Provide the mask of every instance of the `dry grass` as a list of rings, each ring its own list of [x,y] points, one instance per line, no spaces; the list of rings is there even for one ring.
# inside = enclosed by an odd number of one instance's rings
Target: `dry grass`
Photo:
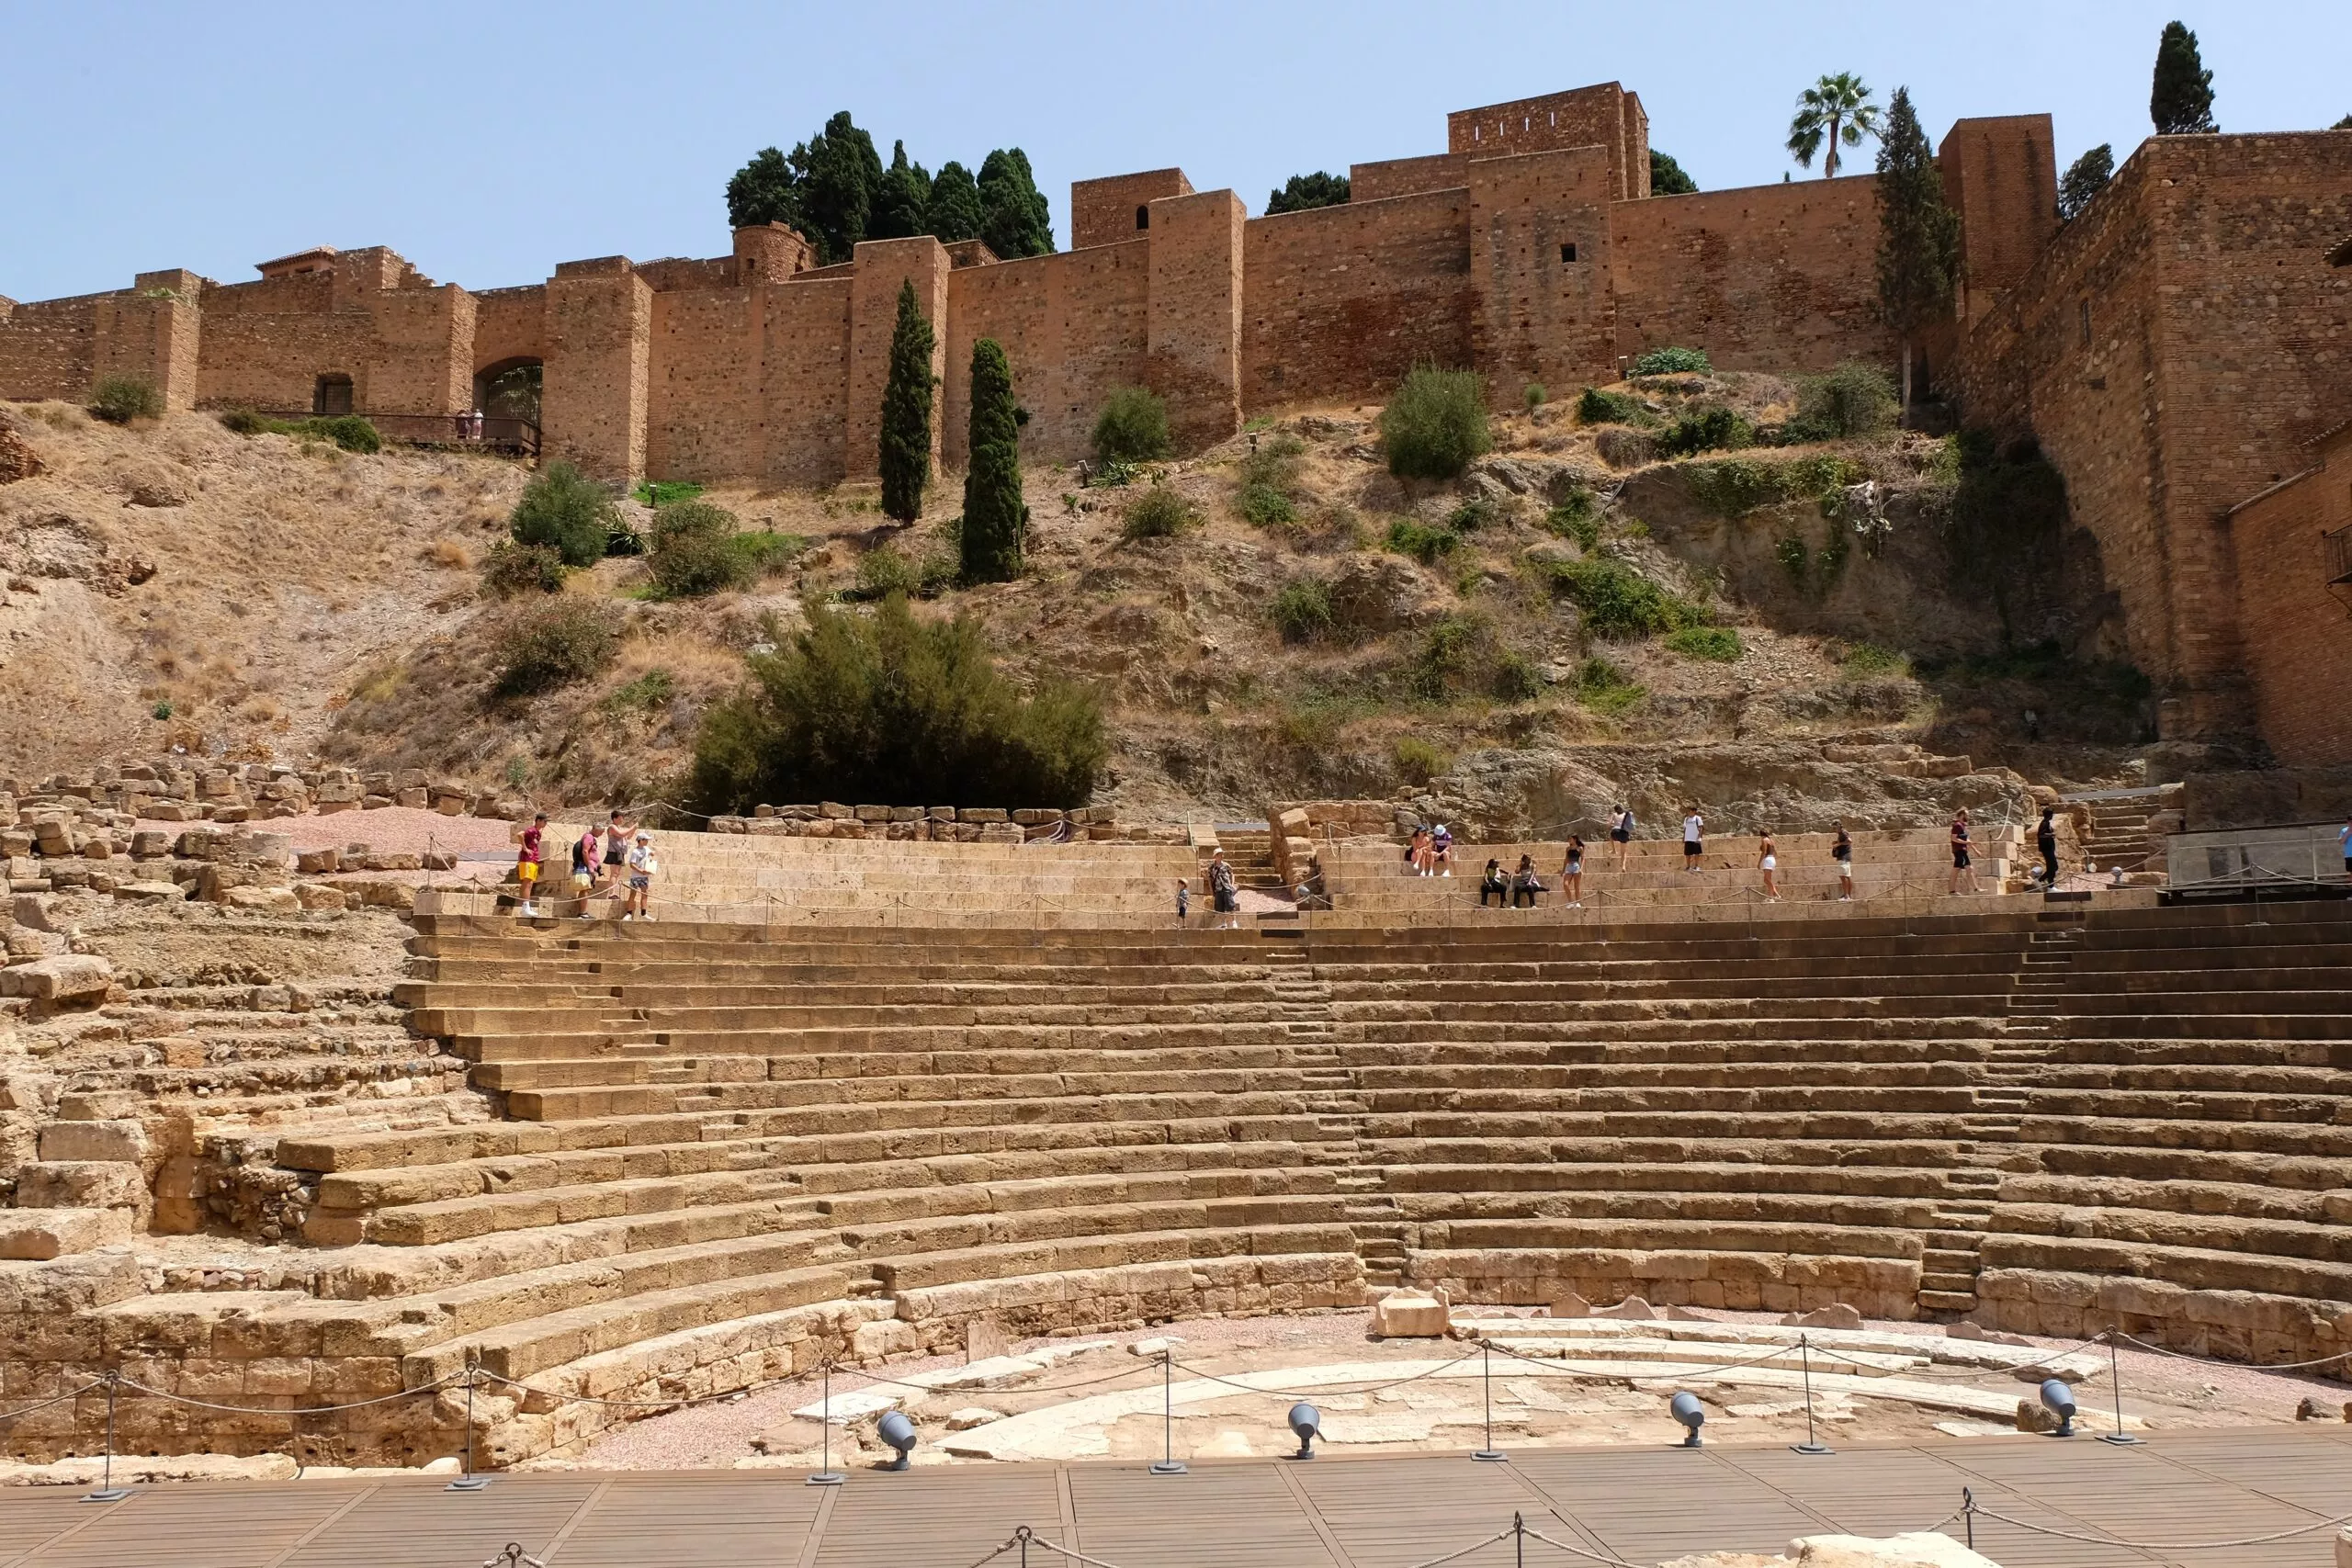
[[[433,540],[424,548],[424,558],[441,568],[459,570],[469,570],[474,564],[474,556],[466,545],[456,539],[444,537]]]

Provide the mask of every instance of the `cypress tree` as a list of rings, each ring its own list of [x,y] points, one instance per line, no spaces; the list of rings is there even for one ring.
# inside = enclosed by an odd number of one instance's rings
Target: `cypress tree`
[[[962,575],[967,582],[1012,581],[1020,575],[1029,512],[1023,501],[1018,444],[1019,412],[1015,403],[1009,363],[1000,344],[984,337],[975,343],[970,371],[969,463],[966,479],[960,537]]]
[[[927,208],[930,232],[945,244],[980,237],[982,212],[978,189],[972,174],[958,162],[951,161],[944,164],[932,183]]]
[[[931,427],[933,396],[932,356],[935,340],[931,322],[922,314],[910,280],[901,283],[882,409],[879,459],[883,512],[900,523],[910,524],[919,518],[930,471]]]
[[[993,150],[984,161],[977,181],[981,212],[980,236],[999,257],[1007,259],[1050,253],[1054,248],[1048,203],[1035,185],[1030,164],[1021,148]]]
[[[919,164],[910,164],[901,140],[895,144],[893,160],[882,176],[866,228],[866,238],[886,239],[910,237],[928,232],[927,209],[932,180]]]
[[[2159,135],[2211,133],[2219,130],[2211,116],[2213,98],[2211,72],[2203,68],[2196,35],[2177,19],[2164,28],[2154,69],[2151,110],[2154,129]]]
[[[2104,143],[2086,152],[2069,167],[2060,182],[2058,204],[2059,215],[2063,220],[2072,221],[2111,180],[2115,170],[2111,146]]]
[[[1882,231],[1877,257],[1877,279],[1883,316],[1902,340],[1902,404],[1907,411],[1912,400],[1913,342],[1919,330],[1950,311],[1957,283],[1959,222],[1944,198],[1938,166],[1905,88],[1898,88],[1890,103],[1877,162],[1877,188]]]

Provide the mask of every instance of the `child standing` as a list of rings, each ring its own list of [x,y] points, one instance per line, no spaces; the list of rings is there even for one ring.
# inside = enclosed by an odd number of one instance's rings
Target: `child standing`
[[[1176,908],[1178,923],[1181,927],[1188,922],[1191,899],[1189,882],[1180,878],[1176,886]]]
[[[1694,804],[1689,807],[1683,826],[1683,848],[1686,873],[1699,871],[1703,854],[1704,818]]]

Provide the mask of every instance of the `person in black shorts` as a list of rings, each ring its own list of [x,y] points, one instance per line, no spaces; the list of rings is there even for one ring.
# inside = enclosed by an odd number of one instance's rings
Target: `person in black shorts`
[[[1613,808],[1610,820],[1610,838],[1614,847],[1615,869],[1622,873],[1627,869],[1630,841],[1634,825],[1634,818],[1629,806],[1621,804]]]
[[[1955,896],[1963,891],[1962,883],[1966,884],[1965,891],[1973,893],[1979,890],[1971,854],[1969,813],[1962,807],[1953,818],[1949,835],[1953,862],[1949,891]]]
[[[1851,901],[1853,893],[1853,842],[1843,822],[1837,823],[1835,840],[1831,848],[1831,853],[1838,865],[1840,887],[1839,901]]]
[[[2054,826],[2054,807],[2044,807],[2036,832],[2036,846],[2043,863],[2043,883],[2046,891],[2055,889],[2059,875],[2056,832]]]

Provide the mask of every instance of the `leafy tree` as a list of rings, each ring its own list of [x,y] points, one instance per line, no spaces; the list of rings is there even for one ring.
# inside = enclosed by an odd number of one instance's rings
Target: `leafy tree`
[[[884,513],[899,522],[911,524],[921,515],[923,492],[930,476],[931,428],[933,397],[932,357],[935,343],[933,326],[921,311],[910,279],[899,290],[881,420],[879,463]]]
[[[1699,188],[1695,182],[1670,154],[1652,149],[1650,152],[1651,191],[1652,196],[1666,196],[1696,193]]]
[[[2211,133],[2219,130],[2211,115],[2213,98],[2211,72],[2202,67],[2197,37],[2177,19],[2166,24],[2161,35],[2153,76],[2151,112],[2154,129],[2159,135]]]
[[[1109,751],[1099,702],[1083,689],[1046,681],[1024,696],[995,668],[977,621],[920,622],[902,595],[891,595],[870,615],[812,606],[806,626],[773,653],[752,656],[746,688],[708,710],[697,737],[687,784],[693,810],[741,811],[758,804],[833,798],[896,805],[1073,807],[1084,802]]]
[[[1825,76],[1800,95],[1800,108],[1792,120],[1787,147],[1801,166],[1810,167],[1815,154],[1825,152],[1824,177],[1834,177],[1839,166],[1838,144],[1858,148],[1866,137],[1881,134],[1880,110],[1871,100],[1871,91],[1859,76],[1848,72]]]
[[[910,164],[902,141],[895,142],[893,160],[882,176],[867,228],[867,239],[906,238],[929,232],[927,213],[932,184],[931,176],[918,164]]]
[[[696,598],[748,584],[756,574],[752,562],[729,544],[738,526],[734,514],[707,502],[691,499],[661,507],[655,512],[646,564],[659,594],[665,599]]]
[[[982,211],[978,188],[970,172],[958,162],[951,161],[944,164],[932,183],[927,204],[928,231],[947,244],[980,237]]]
[[[548,465],[527,483],[510,518],[510,532],[518,546],[548,545],[558,552],[564,565],[583,568],[604,558],[610,534],[620,514],[612,494],[568,461],[557,460]]]
[[[1283,186],[1271,192],[1265,209],[1266,216],[1348,203],[1351,198],[1350,177],[1319,171],[1311,175],[1290,176]]]
[[[1036,186],[1029,162],[1022,150],[1015,148],[992,151],[983,163],[977,181],[981,216],[979,234],[997,256],[1006,259],[1051,253],[1055,247],[1047,200]]]
[[[1019,417],[1008,360],[1000,343],[983,337],[975,343],[970,369],[969,460],[965,485],[960,540],[963,576],[968,582],[1011,581],[1019,577],[1029,511],[1023,501],[1018,444]]]
[[[727,198],[730,227],[739,229],[777,222],[797,225],[801,220],[798,204],[797,177],[781,150],[771,146],[757,152],[728,183]]]
[[[1901,402],[1907,409],[1912,400],[1912,366],[1915,339],[1923,328],[1950,312],[1956,286],[1959,258],[1959,220],[1945,201],[1938,166],[1906,91],[1899,86],[1891,101],[1877,162],[1881,234],[1877,258],[1877,276],[1882,313],[1902,342]]]
[[[2110,144],[2102,144],[2083,153],[2067,170],[2060,182],[2058,196],[2058,211],[2062,220],[2072,221],[2110,181],[2114,172],[2114,159]]]

